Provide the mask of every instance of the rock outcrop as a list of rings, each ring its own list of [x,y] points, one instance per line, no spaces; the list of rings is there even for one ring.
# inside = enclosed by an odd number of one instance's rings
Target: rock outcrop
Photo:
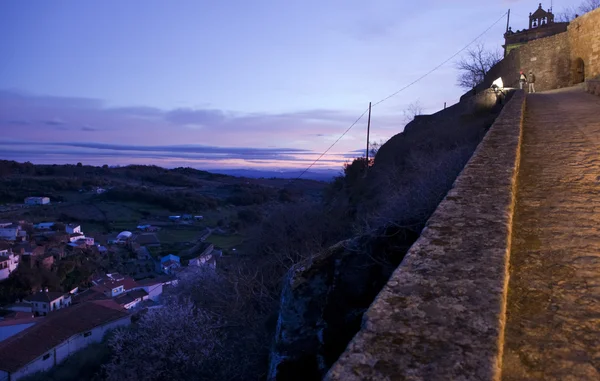
[[[341,242],[326,250],[308,262],[300,264],[290,270],[283,287],[277,328],[270,360],[269,380],[320,380],[337,359],[360,328],[363,315],[418,237],[423,226],[443,198],[506,102],[506,95],[497,96],[491,89],[474,96],[467,96],[459,103],[435,114],[418,117],[406,127],[405,131],[393,137],[380,148],[358,204],[358,214],[367,215],[372,210],[378,209],[369,221],[377,227],[373,233]]]
[[[407,250],[418,237],[418,233],[405,228],[389,227],[372,234],[340,242],[315,258],[309,263],[304,263],[293,268],[286,278],[281,297],[281,307],[277,325],[276,336],[271,358],[269,380],[316,380],[321,378],[344,350],[347,344],[360,327],[362,316],[393,271],[398,266]]]

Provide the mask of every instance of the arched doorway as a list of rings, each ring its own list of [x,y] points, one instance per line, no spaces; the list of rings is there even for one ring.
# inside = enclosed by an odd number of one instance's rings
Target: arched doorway
[[[573,84],[577,84],[581,83],[585,81],[585,66],[584,62],[582,58],[578,58],[573,61],[572,66],[572,80]]]

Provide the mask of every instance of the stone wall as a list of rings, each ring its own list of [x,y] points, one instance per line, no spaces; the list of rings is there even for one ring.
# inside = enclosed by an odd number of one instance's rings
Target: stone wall
[[[536,77],[536,91],[544,91],[568,86],[571,74],[569,40],[567,32],[556,35],[531,41],[517,49],[513,49],[505,58],[490,70],[484,82],[484,88],[488,88],[496,78],[502,77],[505,87],[518,87],[519,71],[523,70],[527,75],[531,69]]]
[[[586,91],[592,94],[596,95],[600,95],[600,79],[596,79],[594,80],[587,80],[585,84],[585,87]]]
[[[583,78],[579,79],[577,73],[578,59],[582,59],[586,78],[591,78],[600,74],[600,8],[574,19],[569,26],[567,31],[556,35],[531,41],[515,49],[511,50],[509,54],[489,71],[483,83],[478,87],[478,91],[490,87],[493,81],[501,76],[506,87],[519,87],[518,81],[519,71],[523,69],[527,74],[531,69],[536,76],[536,91],[543,91],[571,86],[574,84],[582,82]]]
[[[502,355],[511,229],[521,139],[522,119],[525,100],[523,91],[519,91],[513,96],[487,134],[443,201],[429,220],[424,230],[363,317],[361,329],[325,377],[326,380],[437,380],[459,379],[498,380]]]
[[[600,8],[585,14],[572,21],[568,28],[568,32],[571,54],[571,62],[575,63],[579,57],[583,60],[585,67],[585,78],[592,78],[600,75]]]

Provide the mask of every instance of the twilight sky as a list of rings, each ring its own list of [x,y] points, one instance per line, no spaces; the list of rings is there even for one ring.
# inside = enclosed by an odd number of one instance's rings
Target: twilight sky
[[[456,53],[510,9],[513,30],[526,28],[528,13],[537,9],[538,1],[524,0],[369,0],[222,0],[89,0],[19,0],[0,3],[0,158],[38,163],[155,164],[167,167],[188,166],[204,169],[225,168],[305,168],[360,116],[370,101],[376,102],[402,88]],[[428,114],[456,102],[463,92],[455,84],[455,59],[409,89],[373,108],[371,141],[381,141],[401,131],[405,123],[402,112],[410,104],[418,100]],[[314,168],[339,168],[343,162],[363,152],[366,116]],[[489,48],[500,47],[506,24],[505,18],[480,39]],[[554,0],[555,12],[581,1]]]

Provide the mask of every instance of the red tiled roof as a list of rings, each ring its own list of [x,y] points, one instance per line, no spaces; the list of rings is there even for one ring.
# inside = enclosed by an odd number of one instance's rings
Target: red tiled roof
[[[92,288],[102,292],[111,291],[111,290],[120,286],[124,286],[123,287],[125,291],[133,289],[139,287],[138,283],[132,278],[126,276],[120,279],[116,280],[110,278],[106,276],[93,281],[99,284]]]
[[[50,313],[46,318],[33,326],[5,340],[0,343],[0,369],[11,373],[16,371],[46,353],[51,349],[73,336],[90,330],[94,328],[128,316],[127,311],[111,300],[102,300],[82,303]]]

